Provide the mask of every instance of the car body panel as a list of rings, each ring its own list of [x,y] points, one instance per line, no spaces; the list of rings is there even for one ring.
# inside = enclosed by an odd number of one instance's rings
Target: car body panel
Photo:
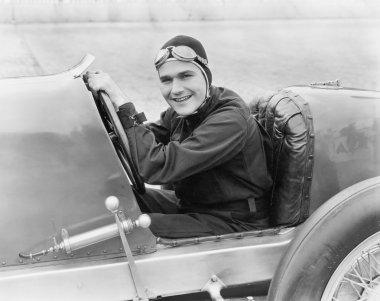
[[[259,237],[248,237],[237,239],[229,239],[178,247],[159,247],[156,253],[135,256],[136,265],[145,287],[154,295],[167,296],[186,293],[199,292],[208,281],[212,275],[217,275],[228,286],[267,281],[272,278],[279,261],[295,234],[295,228],[284,230],[278,234]],[[126,258],[113,258],[97,260],[93,260],[84,262],[80,260],[69,262],[61,262],[51,265],[29,266],[22,269],[9,268],[0,272],[0,295],[11,296],[17,301],[27,295],[29,300],[44,300],[54,296],[54,300],[130,300],[136,296]]]
[[[126,215],[132,219],[137,217],[140,213],[127,177],[122,167],[99,117],[92,95],[87,89],[81,78],[74,78],[70,72],[58,75],[0,80],[2,116],[0,123],[0,192],[0,218],[2,225],[0,229],[0,262],[5,266],[26,263],[18,257],[19,252],[31,252],[43,249],[52,244],[52,236],[59,238],[61,229],[65,228],[72,235],[115,222],[112,214],[105,209],[104,200],[110,195],[118,195]],[[120,253],[121,241],[117,238],[110,242],[92,246],[75,253],[75,257],[88,256],[106,253]],[[155,247],[155,238],[148,229],[137,229],[129,238],[133,250],[145,246],[147,251],[153,251]],[[57,259],[50,255],[40,257],[40,261],[68,259],[73,257],[60,254]]]
[[[313,175],[311,194],[311,212],[315,211],[321,204],[342,190],[361,181],[380,175],[380,139],[379,135],[380,115],[380,92],[341,88],[323,88],[302,86],[288,88],[293,92],[300,95],[309,103],[313,118],[315,137],[315,151]]]

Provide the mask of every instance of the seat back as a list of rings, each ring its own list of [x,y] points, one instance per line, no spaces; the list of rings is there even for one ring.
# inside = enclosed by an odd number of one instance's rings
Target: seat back
[[[289,91],[284,90],[278,93],[267,93],[255,99],[250,105],[251,112],[254,114],[259,123],[265,128],[270,137],[272,144],[272,149],[269,154],[272,162],[271,166],[273,181],[273,186],[270,203],[271,203],[271,222],[272,226],[291,226],[296,225],[304,221],[309,215],[310,194],[311,186],[313,164],[314,142],[313,124],[310,110],[308,104],[299,96]]]

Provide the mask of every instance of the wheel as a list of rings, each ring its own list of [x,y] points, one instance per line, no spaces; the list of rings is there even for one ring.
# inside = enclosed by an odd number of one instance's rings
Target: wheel
[[[314,301],[318,300],[327,301],[350,300],[380,300],[380,296],[377,295],[380,290],[380,253],[379,249],[380,237],[380,176],[359,183],[346,189],[325,203],[299,228],[295,238],[281,261],[271,283],[268,295],[268,301],[298,301],[303,300]]]
[[[348,301],[353,300],[364,300],[373,301],[380,300],[380,232],[378,232],[369,237],[361,243],[353,250],[348,254],[337,268],[329,280],[322,296],[322,300],[330,300],[339,301],[344,300]]]
[[[128,176],[137,192],[141,193],[145,193],[145,187],[144,182],[138,171],[136,166],[132,159],[129,145],[128,140],[118,116],[111,101],[106,93],[100,91],[98,99],[98,108],[101,112],[102,117],[119,158]]]

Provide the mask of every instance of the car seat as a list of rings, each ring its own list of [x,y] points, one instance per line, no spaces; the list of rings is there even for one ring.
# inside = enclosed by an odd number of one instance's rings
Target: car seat
[[[312,177],[314,146],[314,142],[313,121],[309,106],[305,100],[298,95],[286,90],[278,92],[266,92],[256,96],[249,105],[251,112],[255,117],[259,124],[265,129],[269,136],[272,143],[272,149],[268,148],[267,156],[271,158],[271,169],[273,180],[273,185],[270,202],[271,206],[270,213],[271,226],[294,226],[306,220],[309,215],[310,195]]]

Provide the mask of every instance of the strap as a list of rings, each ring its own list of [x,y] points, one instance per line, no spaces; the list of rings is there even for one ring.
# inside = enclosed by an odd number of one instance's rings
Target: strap
[[[118,114],[120,120],[122,124],[124,129],[128,129],[136,125],[141,124],[145,121],[147,121],[145,114],[143,112],[130,116],[122,113],[122,111],[119,111]]]
[[[256,206],[256,202],[255,198],[251,197],[252,198],[248,198],[248,203],[250,212],[252,213],[256,213],[257,211]]]
[[[145,112],[141,112],[139,113],[138,113],[132,116],[135,120],[137,124],[141,124],[146,121],[147,121],[147,119],[144,113]]]
[[[253,201],[255,208],[255,212],[250,211],[252,212],[250,213],[254,213],[255,218],[260,219],[267,217],[269,217],[269,201],[270,203],[269,196],[268,197],[258,198],[253,199]],[[248,201],[251,211],[251,202],[249,198]]]

